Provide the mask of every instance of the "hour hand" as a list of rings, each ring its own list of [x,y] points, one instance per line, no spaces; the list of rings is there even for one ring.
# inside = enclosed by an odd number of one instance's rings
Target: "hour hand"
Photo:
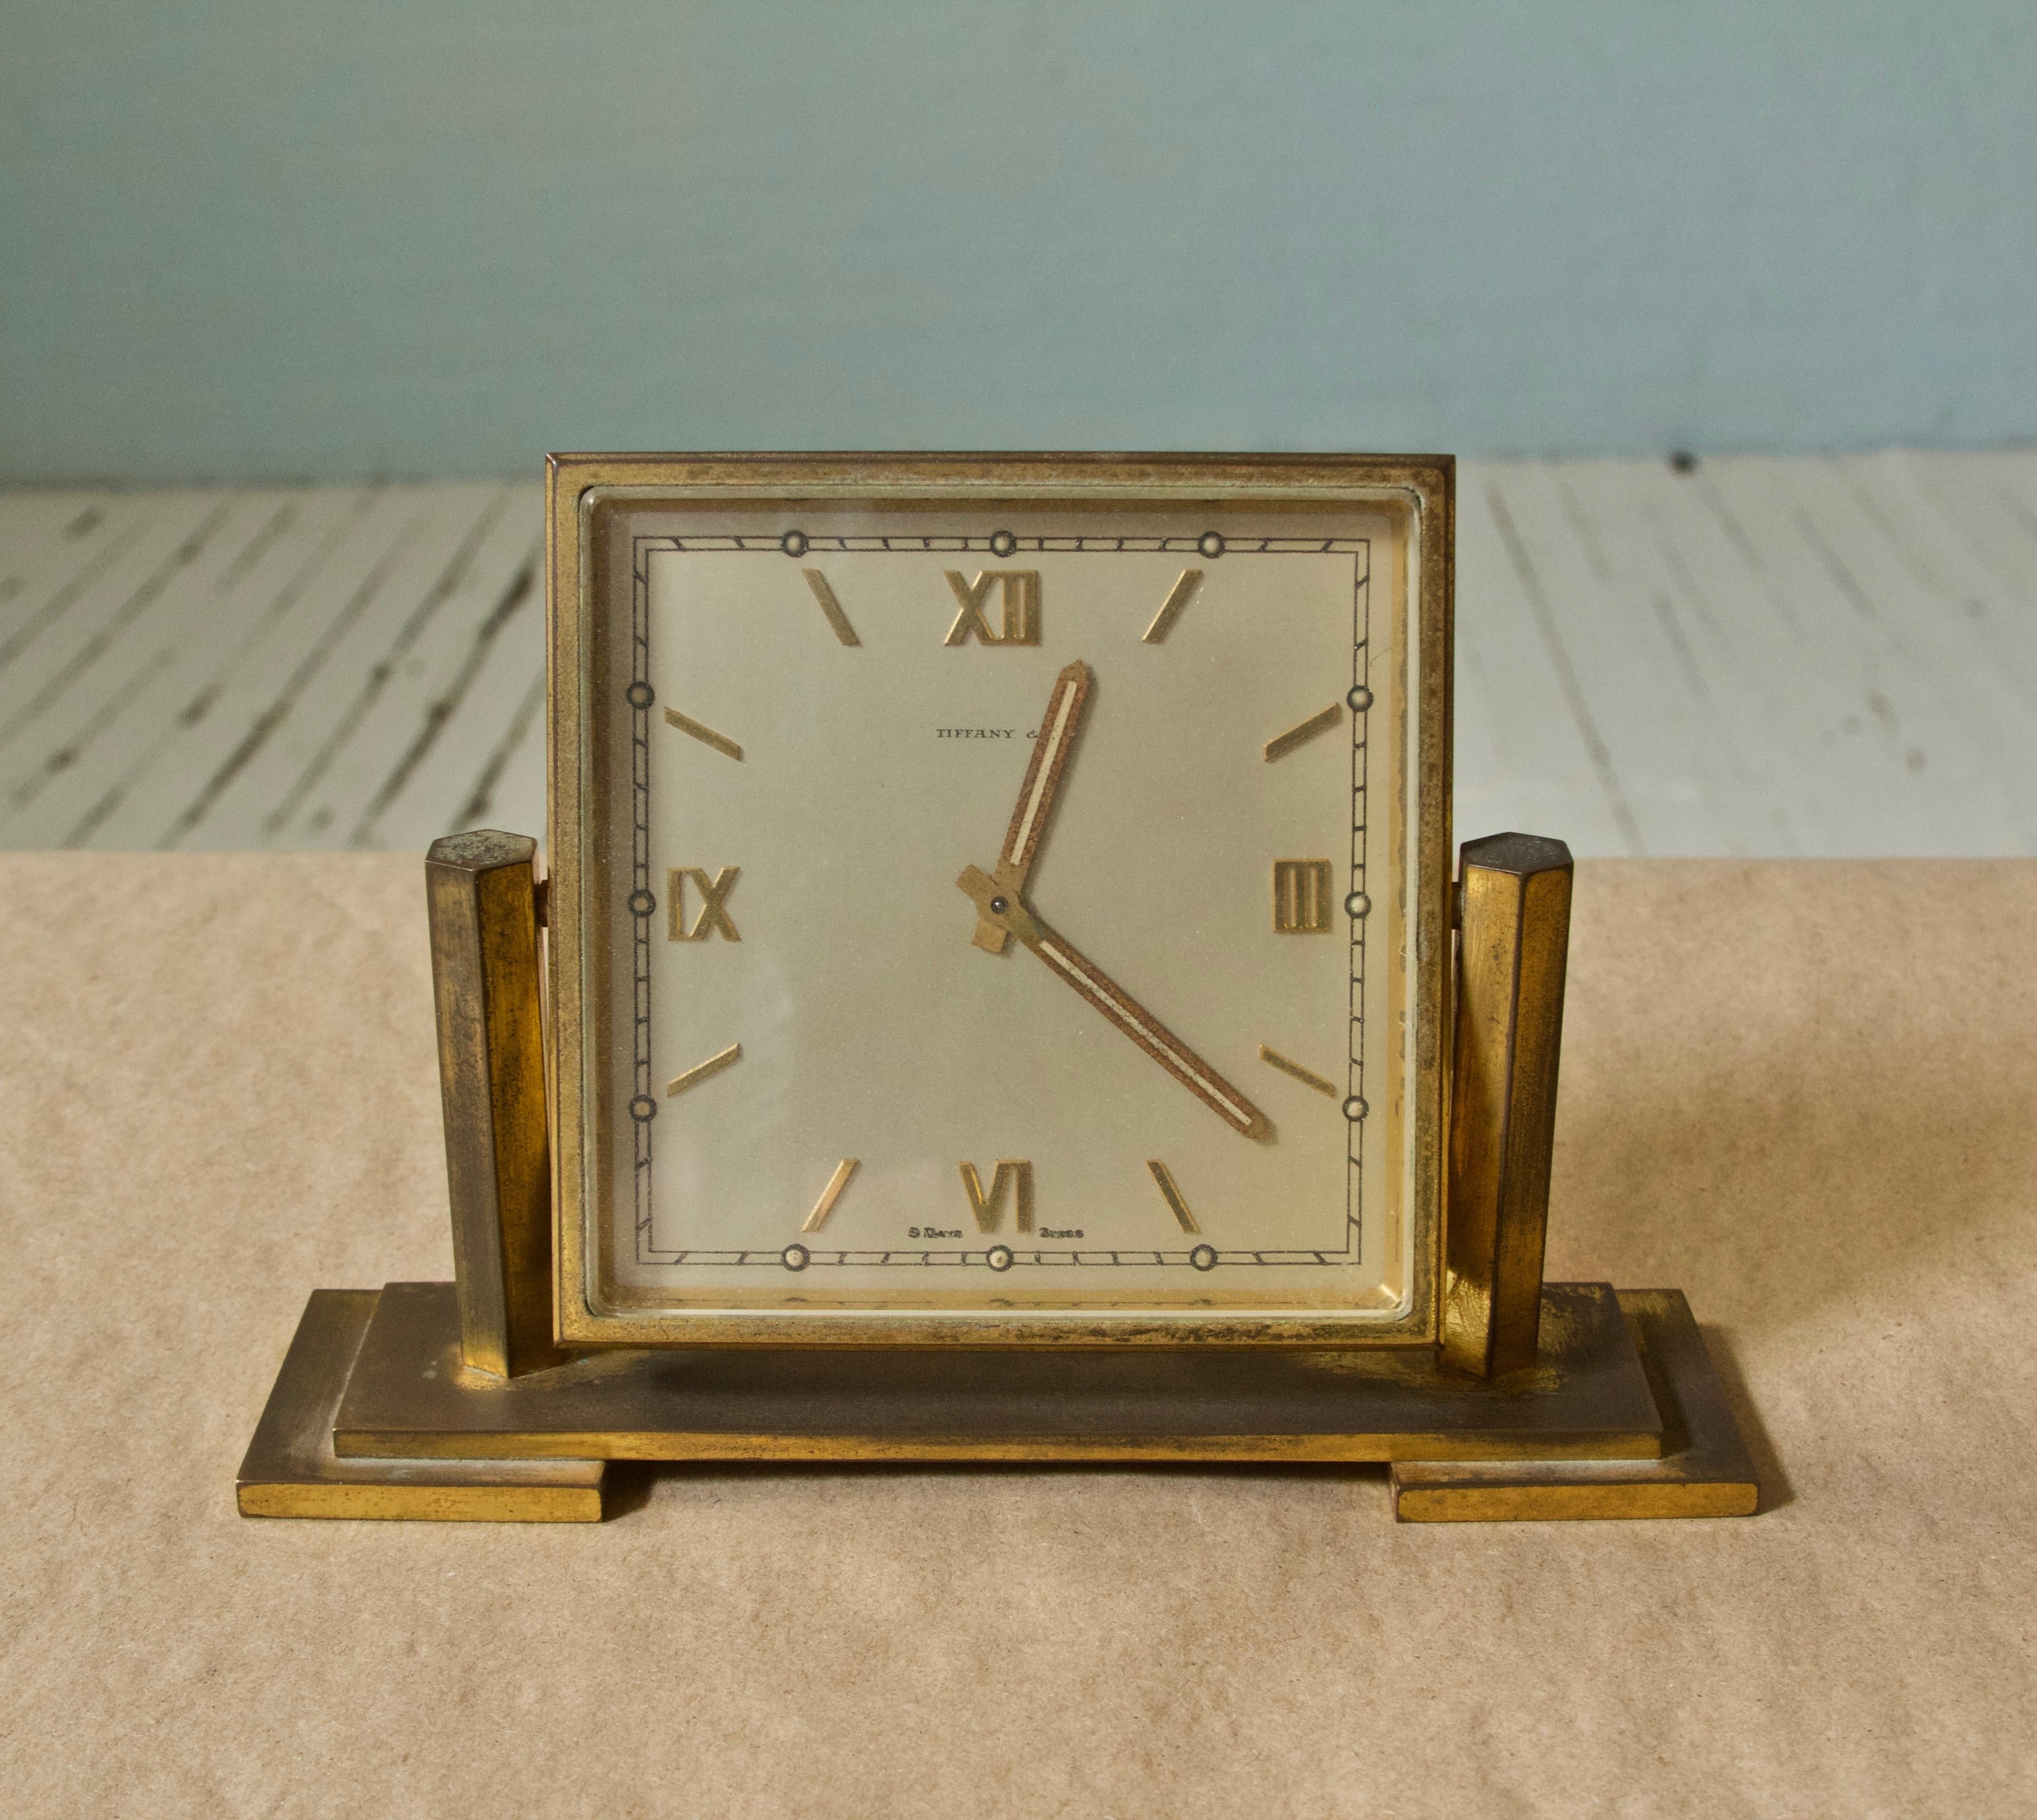
[[[993,878],[1002,894],[1015,901],[1025,886],[1082,719],[1091,678],[1087,665],[1079,659],[1065,666],[1058,674],[1034,742],[1031,757]],[[975,945],[991,953],[1003,953],[1007,933],[989,919],[981,919],[973,937]]]

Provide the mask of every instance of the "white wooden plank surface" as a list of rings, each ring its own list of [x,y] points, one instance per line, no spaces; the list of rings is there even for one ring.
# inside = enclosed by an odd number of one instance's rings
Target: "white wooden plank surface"
[[[130,640],[122,662],[109,669],[104,689],[83,692],[51,732],[59,742],[25,770],[11,772],[0,807],[9,837],[18,846],[85,845],[124,803],[139,779],[157,770],[163,751],[182,730],[202,719],[225,674],[255,639],[292,575],[320,565],[333,543],[349,532],[372,495],[360,489],[319,488],[261,494],[258,524],[211,586],[145,637]]]
[[[368,580],[318,618],[316,638],[276,655],[289,659],[260,672],[261,684],[271,699],[261,719],[259,742],[236,749],[231,765],[214,776],[196,813],[187,810],[170,837],[173,846],[233,849],[263,847],[273,836],[272,818],[286,810],[296,787],[319,762],[322,752],[361,693],[374,667],[392,648],[419,608],[453,584],[486,531],[488,511],[499,488],[447,485],[420,490],[409,533]]]
[[[16,734],[39,714],[52,688],[107,627],[146,608],[195,554],[229,505],[221,496],[184,494],[120,501],[77,563],[52,565],[17,598],[0,626],[0,727]]]
[[[1663,462],[1465,463],[1460,471],[1456,826],[1461,839],[1510,826],[1562,836],[1581,854],[2037,854],[2037,802],[2024,784],[2037,767],[2037,452],[1945,455],[1898,451],[1823,460],[1718,459],[1684,473]],[[542,500],[522,481],[289,489],[0,493],[0,845],[420,848],[437,834],[478,824],[542,831]]]
[[[359,831],[397,768],[429,765],[433,748],[457,704],[461,678],[474,648],[492,643],[505,624],[520,612],[527,625],[540,610],[542,586],[542,490],[535,486],[504,487],[491,498],[461,559],[403,625],[384,656],[377,659],[318,754],[264,825],[268,842],[310,846]]]
[[[214,659],[208,674],[180,678],[191,689],[170,730],[144,763],[131,766],[111,805],[96,803],[84,844],[107,848],[153,848],[172,846],[240,767],[256,756],[294,665],[327,634],[334,617],[352,609],[356,593],[374,587],[416,531],[421,504],[404,489],[376,489],[357,498],[336,531],[306,550],[258,610],[252,602],[241,603],[240,638]]]
[[[1467,465],[1459,475],[1457,562],[1457,679],[1468,686],[1456,712],[1455,824],[1460,839],[1506,829],[1559,833],[1579,852],[1627,854],[1639,851],[1638,833],[1622,781],[1613,770],[1600,731],[1537,593],[1538,578],[1516,557],[1517,539],[1494,485],[1498,474]],[[1467,730],[1470,717],[1481,710],[1490,717],[1480,738]]]
[[[278,507],[274,497],[251,492],[221,497],[133,589],[117,596],[109,590],[80,601],[45,629],[23,656],[0,712],[0,784],[10,810],[29,810],[51,783],[76,768],[96,732],[129,712],[149,679],[148,658],[185,634],[188,622],[233,571],[240,557],[256,545]]]

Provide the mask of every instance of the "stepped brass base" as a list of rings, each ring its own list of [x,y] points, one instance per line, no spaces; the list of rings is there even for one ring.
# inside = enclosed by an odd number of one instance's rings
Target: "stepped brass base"
[[[381,1293],[371,1290],[314,1290],[238,1473],[236,1498],[242,1516],[436,1520],[599,1521],[606,1466],[600,1460],[523,1459],[341,1459],[333,1450],[333,1422]]]
[[[242,1514],[586,1521],[599,1516],[603,1460],[1162,1462],[1393,1462],[1396,1515],[1415,1520],[1743,1514],[1755,1508],[1753,1473],[1680,1292],[1615,1292],[1606,1284],[1545,1285],[1542,1357],[1535,1369],[1491,1384],[1445,1373],[1428,1350],[1292,1352],[1211,1349],[1184,1351],[639,1351],[588,1354],[550,1370],[503,1380],[461,1366],[458,1310],[451,1284],[391,1284],[381,1291],[314,1293],[240,1475]]]
[[[1683,1293],[1675,1289],[1618,1291],[1619,1302],[1635,1340],[1663,1422],[1662,1457],[1649,1462],[1397,1460],[1391,1475],[1396,1516],[1403,1521],[1488,1521],[1752,1516],[1758,1508],[1759,1486],[1747,1449]]]

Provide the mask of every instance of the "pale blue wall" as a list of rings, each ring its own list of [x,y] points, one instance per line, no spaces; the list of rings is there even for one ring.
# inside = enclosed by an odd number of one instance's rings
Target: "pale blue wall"
[[[2001,443],[2037,436],[2037,6],[2027,1],[1706,6],[1689,0],[966,4],[966,0],[629,5],[619,0],[342,0],[313,9],[259,0],[9,0],[0,41],[0,479],[528,470],[547,447],[977,446],[1411,447],[1540,452]]]

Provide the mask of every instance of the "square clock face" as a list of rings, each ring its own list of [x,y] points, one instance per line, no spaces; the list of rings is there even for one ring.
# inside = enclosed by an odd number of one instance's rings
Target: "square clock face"
[[[1435,1337],[1448,845],[1450,466],[1430,458],[556,457],[551,477],[551,918],[561,1331],[571,1343],[1415,1343]]]

